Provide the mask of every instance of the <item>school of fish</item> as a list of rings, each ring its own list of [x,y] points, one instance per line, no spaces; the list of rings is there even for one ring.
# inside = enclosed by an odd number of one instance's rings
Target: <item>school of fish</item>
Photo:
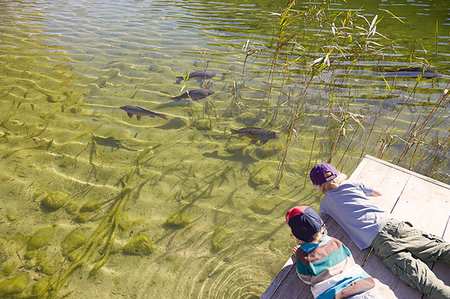
[[[265,144],[271,139],[275,139],[279,138],[274,131],[257,127],[245,127],[238,129],[231,129],[231,134],[236,134],[240,137],[245,136],[250,139],[250,143],[255,144],[258,142],[261,144]],[[126,105],[119,107],[119,108],[125,111],[130,119],[135,115],[138,121],[144,116],[148,116],[152,118],[159,117],[165,120],[169,120],[166,114],[151,111],[135,105]],[[206,98],[206,97],[215,93],[214,91],[202,88],[199,89],[189,90],[178,96],[171,97],[172,100],[177,101],[184,99],[189,99],[195,101]],[[202,70],[198,71],[194,71],[186,76],[180,76],[175,79],[177,84],[184,80],[196,79],[199,81],[208,80],[216,76],[216,72],[208,70]]]

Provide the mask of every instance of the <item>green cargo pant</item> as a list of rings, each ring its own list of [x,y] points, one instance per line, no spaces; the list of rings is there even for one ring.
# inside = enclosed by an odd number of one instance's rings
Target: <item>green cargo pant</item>
[[[424,262],[441,260],[450,265],[450,245],[442,239],[414,228],[408,223],[391,219],[380,231],[372,242],[372,246],[376,255],[380,257],[385,265],[400,279],[409,286],[416,289],[425,294],[431,299],[438,298],[450,299],[450,286],[446,286],[431,270]]]

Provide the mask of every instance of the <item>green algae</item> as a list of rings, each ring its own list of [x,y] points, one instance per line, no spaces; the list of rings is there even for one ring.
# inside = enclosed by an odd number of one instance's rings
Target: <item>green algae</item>
[[[143,234],[131,239],[124,247],[122,251],[125,254],[143,256],[149,255],[154,251],[152,242],[149,237],[145,234]]]
[[[236,121],[240,122],[247,126],[253,126],[257,124],[260,120],[256,115],[250,112],[243,112],[245,113],[241,113],[236,119]]]
[[[13,222],[18,219],[18,215],[17,212],[13,211],[10,211],[7,215],[7,219],[12,222]]]
[[[30,238],[29,236],[26,236],[22,233],[18,233],[14,235],[12,239],[14,240],[17,245],[21,248],[26,246],[27,245]]]
[[[62,251],[63,255],[67,256],[75,250],[82,246],[86,241],[87,237],[82,233],[76,231],[72,231],[65,237],[61,244]]]
[[[187,122],[184,118],[176,117],[172,119],[170,119],[168,123],[161,126],[160,127],[160,128],[165,129],[179,129],[184,127],[187,126],[188,123]]]
[[[23,273],[6,279],[0,282],[0,296],[7,296],[15,294],[18,294],[24,291],[28,285],[30,281],[29,275],[27,273]]]
[[[77,216],[75,220],[79,223],[85,223],[90,221],[92,216],[92,213],[90,212],[80,212]]]
[[[189,216],[183,213],[174,213],[167,218],[164,224],[164,225],[169,227],[180,228],[184,227],[190,223],[191,221]]]
[[[59,162],[58,166],[61,168],[66,168],[71,167],[76,165],[76,160],[73,158],[68,156],[64,156]]]
[[[259,147],[254,150],[254,155],[259,159],[264,159],[273,157],[277,155],[283,150],[283,146],[279,143],[276,143],[272,144]]]
[[[264,215],[268,215],[273,212],[276,207],[281,203],[281,201],[278,197],[274,196],[276,197],[270,197],[260,198],[255,201],[250,207],[250,209],[256,213]]]
[[[61,191],[57,190],[59,191],[54,191],[50,193],[42,200],[42,204],[44,208],[51,210],[56,210],[62,207],[68,200],[68,193],[64,191]]]
[[[211,130],[212,128],[212,123],[210,119],[198,119],[194,121],[193,124],[194,127],[199,130]]]
[[[121,229],[126,230],[132,227],[133,223],[130,219],[129,213],[128,212],[124,212],[120,214],[119,219],[119,225]]]
[[[54,228],[52,227],[44,227],[39,229],[31,236],[32,237],[28,240],[27,247],[27,251],[34,250],[38,249],[50,243],[53,237],[54,232]]]
[[[20,263],[16,258],[12,259],[11,261],[11,259],[5,262],[2,262],[2,272],[7,276],[11,275],[18,267]]]
[[[80,210],[81,213],[86,212],[93,212],[97,210],[101,207],[101,202],[97,199],[91,199],[84,203]]]
[[[170,254],[166,256],[166,260],[169,261],[174,261],[175,259],[175,255],[174,254]]]
[[[267,185],[272,183],[272,179],[274,178],[276,174],[274,170],[270,167],[266,166],[252,173],[251,177],[250,178],[250,183],[254,184],[255,185]]]
[[[214,231],[212,238],[212,247],[213,251],[219,251],[225,248],[226,244],[226,240],[230,233],[229,229],[223,226],[218,226]]]
[[[285,253],[290,251],[292,246],[290,242],[285,240],[275,240],[269,243],[269,249],[274,252],[278,252],[281,254]]]
[[[36,260],[36,266],[37,270],[48,275],[52,275],[56,273],[57,269],[59,268],[60,262],[58,259],[54,258],[50,258],[47,256],[47,252],[42,250],[37,251]]]
[[[39,279],[32,285],[31,291],[31,295],[34,296],[39,297],[43,297],[50,283],[50,278],[48,277],[43,277]]]
[[[71,215],[75,215],[78,211],[78,204],[74,201],[70,200],[65,204],[64,208],[67,213]]]
[[[243,155],[244,154],[244,150],[247,148],[248,144],[249,143],[239,142],[229,142],[225,147],[225,149],[228,153],[235,154]]]

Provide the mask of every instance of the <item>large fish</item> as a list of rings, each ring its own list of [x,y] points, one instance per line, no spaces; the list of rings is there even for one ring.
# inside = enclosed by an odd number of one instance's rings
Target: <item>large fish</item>
[[[148,116],[154,118],[155,118],[155,116],[159,117],[165,120],[168,120],[167,115],[161,113],[153,112],[141,107],[133,105],[124,105],[126,106],[122,106],[119,108],[127,112],[127,114],[131,119],[134,114],[138,120],[140,120],[142,116]]]
[[[231,129],[231,133],[234,134],[238,134],[239,136],[240,137],[245,136],[251,139],[251,143],[255,143],[259,141],[261,145],[262,144],[265,144],[268,140],[272,139],[276,139],[278,138],[276,134],[276,132],[266,129],[254,127],[245,127],[247,128],[242,128],[237,130],[233,129]]]
[[[176,101],[180,101],[182,99],[189,98],[193,100],[197,100],[202,99],[212,94],[214,94],[214,91],[209,90],[205,89],[196,89],[194,90],[188,91],[179,96],[173,97],[171,99]]]
[[[435,77],[441,77],[442,75],[436,71],[432,69],[430,69],[419,67],[410,67],[412,68],[407,68],[394,71],[387,71],[381,74],[385,77],[417,77],[422,74],[422,77],[427,79]]]
[[[195,78],[196,78],[199,80],[203,80],[210,79],[216,75],[217,73],[213,71],[207,70],[204,70],[200,71],[195,71],[189,74],[189,76],[188,80]],[[177,84],[184,80],[185,79],[181,76],[179,78],[178,76],[176,82]]]

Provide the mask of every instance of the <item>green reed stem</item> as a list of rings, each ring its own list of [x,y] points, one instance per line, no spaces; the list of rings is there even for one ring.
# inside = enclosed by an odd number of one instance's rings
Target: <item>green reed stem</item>
[[[304,186],[303,186],[305,189],[308,179],[308,172],[310,168],[311,170],[311,164],[312,156],[314,149],[315,144],[317,136],[317,132],[315,132],[313,142],[311,147],[310,156],[309,154],[308,164],[306,169],[306,173],[304,177],[305,177],[304,182]]]
[[[296,123],[300,116],[299,115],[301,103],[302,103],[308,89],[312,80],[314,77],[314,72],[313,72],[302,94],[297,101],[296,107],[292,116],[290,123],[285,145],[283,152],[282,158],[279,163],[277,179],[275,185],[276,188],[279,188],[283,176],[284,168],[284,164],[286,160],[287,153],[292,139],[292,134],[296,125]]]

